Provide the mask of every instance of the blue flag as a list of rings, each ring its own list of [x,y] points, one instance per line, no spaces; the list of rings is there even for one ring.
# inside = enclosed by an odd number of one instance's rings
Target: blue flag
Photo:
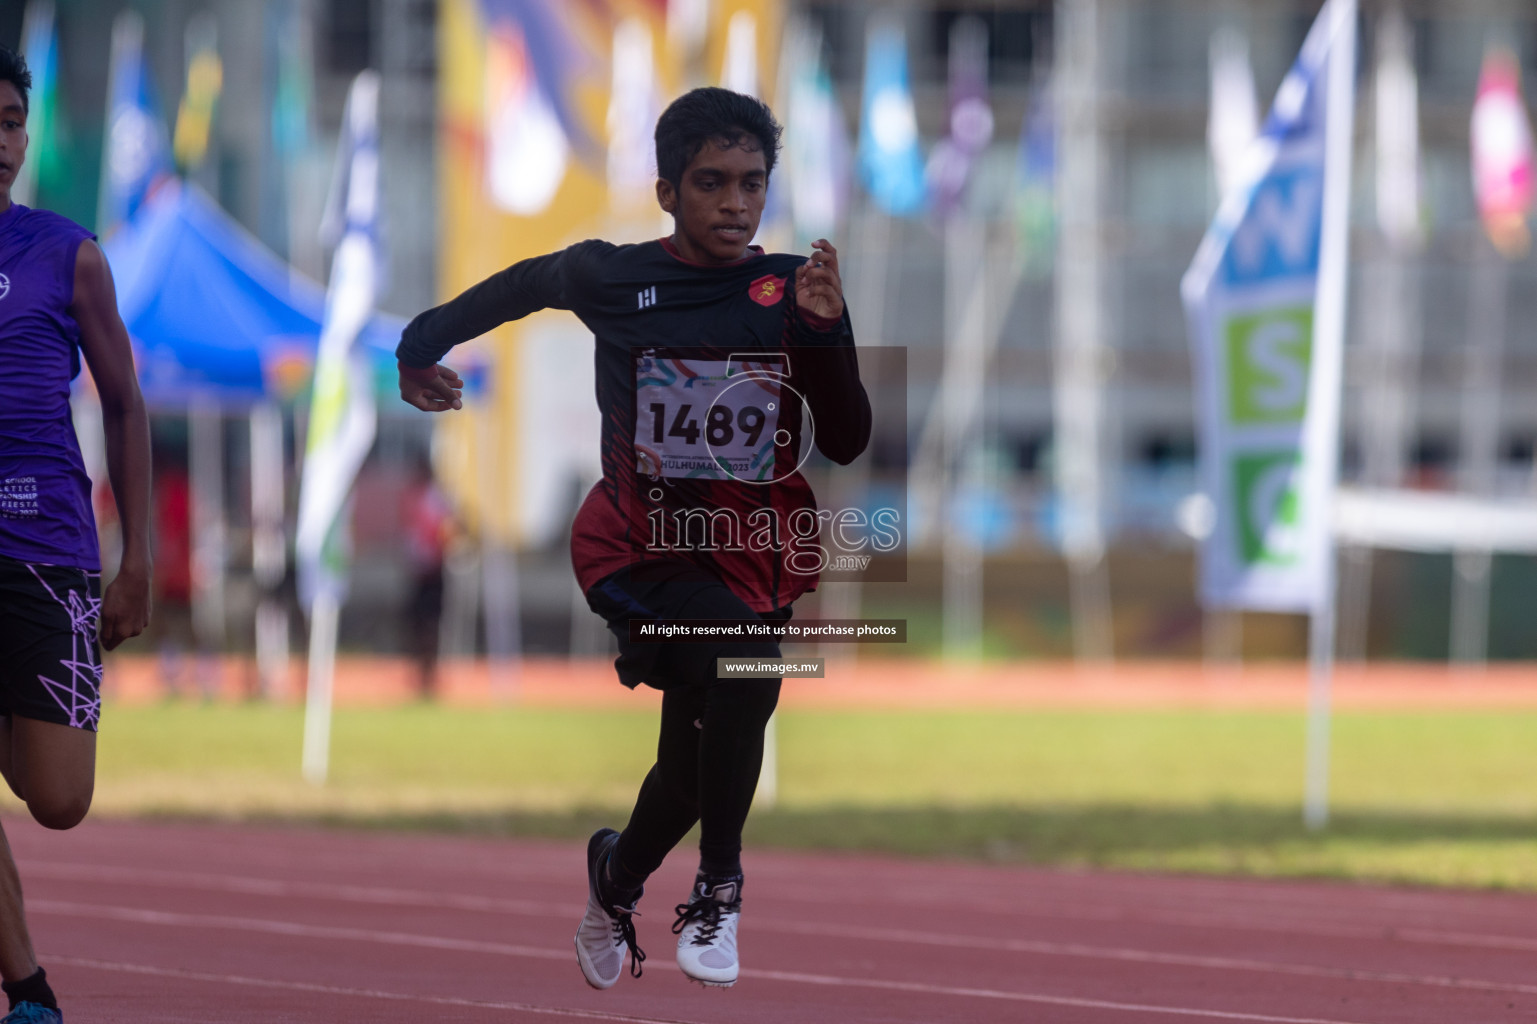
[[[174,171],[167,130],[161,117],[158,99],[143,53],[143,19],[135,12],[127,11],[119,15],[113,26],[106,129],[96,232],[105,236],[121,223],[133,217],[153,187]]]
[[[889,214],[906,217],[919,213],[923,208],[926,190],[914,105],[909,84],[905,33],[898,22],[879,18],[873,19],[867,35],[862,117],[859,140],[859,165],[864,184],[877,205]]]

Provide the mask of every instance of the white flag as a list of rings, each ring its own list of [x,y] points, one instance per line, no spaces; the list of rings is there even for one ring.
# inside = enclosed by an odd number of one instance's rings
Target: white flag
[[[301,595],[307,607],[322,590],[339,601],[345,589],[349,542],[346,530],[352,485],[375,437],[376,413],[369,357],[356,349],[355,340],[373,312],[378,284],[377,231],[379,196],[378,109],[379,77],[367,70],[356,77],[348,97],[338,155],[340,186],[324,219],[327,227],[336,226],[342,233],[334,257],[314,377],[296,535],[296,556]]]
[[[1210,45],[1210,103],[1207,133],[1208,145],[1213,161],[1219,196],[1224,197],[1241,179],[1243,158],[1258,133],[1257,100],[1247,41],[1232,28],[1223,28],[1214,33]]]
[[[1202,481],[1216,511],[1214,530],[1205,540],[1201,564],[1201,597],[1207,606],[1315,613],[1326,607],[1333,584],[1329,519],[1337,466],[1357,0],[1328,0],[1317,18],[1232,191],[1226,195],[1181,285],[1199,379]]]

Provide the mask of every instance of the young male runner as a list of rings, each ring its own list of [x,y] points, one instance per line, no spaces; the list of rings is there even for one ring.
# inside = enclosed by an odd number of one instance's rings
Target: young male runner
[[[767,253],[749,244],[758,227],[781,130],[768,108],[753,98],[708,87],[681,96],[663,113],[655,129],[659,204],[675,219],[672,237],[630,246],[592,240],[515,264],[409,323],[397,351],[403,400],[430,412],[460,408],[462,382],[437,361],[453,346],[544,307],[572,310],[596,335],[597,398],[601,412],[603,478],[586,497],[573,526],[572,554],[579,585],[619,639],[618,675],[630,688],[644,682],[663,691],[659,749],[624,832],[601,829],[588,842],[588,908],[575,937],[579,966],[591,986],[608,989],[622,976],[626,947],[637,978],[643,961],[631,919],[646,880],[697,821],[701,827],[699,871],[687,901],[677,906],[678,963],[687,976],[706,985],[730,986],[738,977],[737,932],[742,891],[741,834],[761,768],[765,726],[777,702],[780,678],[718,678],[720,657],[779,658],[779,642],[765,638],[662,644],[635,642],[630,623],[664,618],[784,622],[795,599],[816,584],[816,513],[812,492],[797,470],[808,434],[826,456],[844,465],[865,449],[872,416],[859,376],[834,246],[819,239],[810,257]]]
[[[110,649],[145,629],[150,611],[150,447],[148,422],[107,262],[89,232],[61,216],[12,203],[10,189],[26,156],[30,75],[21,57],[0,47],[0,774],[40,824],[66,830],[83,819],[92,799],[102,666],[98,642]],[[0,1024],[41,1024],[63,1021],[44,971],[36,961],[24,919],[21,889],[14,861],[0,832],[0,977],[11,1008]],[[70,384],[84,354],[102,403],[109,475],[122,527],[123,548],[118,574],[102,597],[99,556],[90,489],[69,410]]]

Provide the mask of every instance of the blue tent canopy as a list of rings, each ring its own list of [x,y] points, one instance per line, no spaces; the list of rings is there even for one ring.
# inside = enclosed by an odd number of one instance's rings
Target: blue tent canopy
[[[314,365],[325,305],[324,288],[294,270],[245,231],[202,190],[188,183],[172,182],[160,188],[104,246],[116,280],[120,313],[132,337],[142,390],[151,406],[183,407],[196,395],[225,406],[244,407],[261,401],[290,399],[306,388]],[[405,321],[385,315],[373,316],[358,343],[376,357],[382,372],[393,371],[393,352]]]

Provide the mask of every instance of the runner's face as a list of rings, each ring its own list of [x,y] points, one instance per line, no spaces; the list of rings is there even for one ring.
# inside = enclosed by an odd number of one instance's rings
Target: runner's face
[[[657,195],[662,208],[675,217],[674,245],[684,258],[704,264],[726,264],[743,258],[758,228],[766,199],[767,175],[764,154],[749,135],[746,141],[724,147],[714,140],[705,144],[685,169],[677,189],[663,179],[657,182]]]
[[[20,92],[13,83],[4,80],[0,85],[0,199],[5,200],[0,205],[0,209],[8,208],[11,188],[24,161],[28,142],[28,137],[25,128],[26,117]]]

